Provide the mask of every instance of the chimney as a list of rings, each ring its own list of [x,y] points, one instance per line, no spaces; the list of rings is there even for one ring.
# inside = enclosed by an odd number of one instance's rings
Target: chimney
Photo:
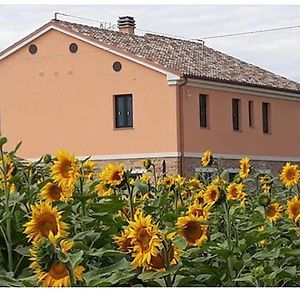
[[[124,17],[119,17],[118,22],[118,26],[119,32],[130,34],[134,34],[135,25],[135,21],[133,17],[127,16],[122,16]]]

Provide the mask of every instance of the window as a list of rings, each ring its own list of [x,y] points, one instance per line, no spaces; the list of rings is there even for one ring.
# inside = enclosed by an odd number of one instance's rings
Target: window
[[[115,127],[118,128],[128,128],[133,127],[133,123],[132,104],[132,95],[130,94],[128,95],[116,95],[115,98]]]
[[[202,94],[201,93],[199,97],[199,101],[200,119],[200,127],[202,127],[206,128],[207,126],[207,96]]]
[[[249,100],[251,101],[248,101],[248,111],[249,123],[249,127],[254,127],[253,118],[253,101]]]
[[[268,103],[263,102],[262,105],[262,116],[263,120],[262,118],[263,124],[263,133],[269,133],[270,131],[269,121],[270,111],[270,104]]]
[[[240,130],[240,122],[239,118],[240,118],[239,114],[240,110],[240,100],[238,99],[232,99],[232,114],[233,130]]]
[[[216,175],[217,174],[217,170],[216,168],[208,167],[204,168],[200,167],[201,168],[197,167],[196,169],[195,167],[195,173],[199,175],[200,182],[201,181],[208,180],[212,180]]]

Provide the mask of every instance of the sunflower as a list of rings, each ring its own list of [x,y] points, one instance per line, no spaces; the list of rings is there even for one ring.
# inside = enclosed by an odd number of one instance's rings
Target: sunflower
[[[282,208],[280,204],[276,202],[272,202],[274,203],[269,204],[266,209],[266,216],[267,220],[271,222],[271,223],[275,222],[281,218],[281,213]]]
[[[48,202],[41,202],[31,206],[31,220],[27,222],[24,226],[26,227],[24,232],[30,240],[36,241],[43,237],[48,237],[49,233],[51,232],[55,235],[59,234],[62,237],[67,235],[68,225],[61,220],[61,212],[60,212]]]
[[[207,239],[207,225],[203,225],[202,226],[201,221],[203,221],[203,218],[190,214],[190,215],[178,218],[176,225],[178,227],[179,231],[179,235],[183,236],[187,241],[189,246],[201,246]]]
[[[99,175],[101,181],[105,183],[107,183],[114,186],[121,184],[124,178],[124,169],[122,165],[120,164],[114,164],[110,163],[108,164],[107,164]]]
[[[214,184],[210,184],[207,188],[204,194],[204,198],[207,203],[211,203],[212,204],[218,201],[220,197],[220,191],[218,187]]]
[[[297,223],[299,221],[300,217],[300,200],[296,195],[295,197],[287,202],[287,212],[290,219],[295,223]]]
[[[32,264],[31,262],[30,268],[34,271],[39,282],[41,282],[44,287],[70,287],[70,282],[68,270],[66,263],[60,262],[56,253],[54,252],[58,250],[56,243],[57,241],[55,238],[53,241],[53,235],[51,243],[56,242],[51,246],[47,240],[41,239],[37,242],[35,242],[30,250],[31,258]],[[73,269],[73,273],[75,281],[83,281],[83,273],[85,269],[83,266],[78,265]],[[73,243],[68,241],[62,240],[59,245],[59,250],[63,253],[67,253],[72,247]]]
[[[104,197],[109,196],[113,194],[113,189],[108,186],[108,185],[103,182],[101,182],[97,185],[96,185],[95,189],[99,196],[103,196]]]
[[[94,161],[88,160],[86,160],[83,164],[82,169],[83,167],[83,177],[87,178],[88,180],[92,180],[94,175],[94,170],[96,165]]]
[[[195,178],[193,178],[189,180],[188,184],[188,188],[192,190],[198,190],[200,189],[202,185],[199,179]]]
[[[73,191],[73,187],[61,186],[56,183],[49,182],[43,187],[40,193],[42,199],[47,200],[51,202],[56,201],[61,201],[66,202],[72,197]]]
[[[213,160],[212,154],[211,151],[207,150],[203,155],[203,157],[201,159],[201,163],[203,167],[206,167],[212,164]]]
[[[199,217],[203,219],[204,220],[208,220],[210,215],[209,208],[209,206],[207,205],[199,204],[199,203],[195,201],[191,206],[189,206],[188,210],[188,214],[191,214],[197,217]]]
[[[150,182],[150,178],[148,174],[146,173],[144,173],[139,179],[140,181],[146,184],[149,184]]]
[[[289,162],[285,164],[280,175],[280,179],[286,187],[290,187],[298,183],[300,175],[300,171],[299,170],[298,165],[293,165]]]
[[[248,177],[251,169],[250,161],[248,157],[245,157],[240,160],[240,169],[239,174],[240,178],[244,179]]]
[[[141,267],[146,268],[150,263],[152,257],[158,255],[161,244],[160,232],[157,226],[151,223],[151,216],[149,215],[145,217],[143,215],[141,212],[137,212],[134,217],[134,221],[129,222],[129,231],[128,238],[130,238],[132,242],[133,248],[133,255],[134,259],[132,263],[133,268]]]
[[[6,180],[9,188],[10,188],[10,192],[13,192],[13,188],[14,184],[10,184],[9,182],[11,179],[13,175],[13,173],[15,169],[14,165],[10,158],[6,155],[2,156],[4,157],[3,162],[1,162],[1,168],[3,168],[2,163],[4,163],[5,168],[5,177],[4,175],[3,169],[2,171],[1,169],[0,176],[0,189],[4,190],[5,188],[5,178],[6,176]]]
[[[241,182],[240,184],[235,183],[231,183],[227,188],[227,199],[230,200],[241,200],[242,197],[244,192],[243,193],[244,186]]]
[[[54,182],[58,183],[61,186],[73,186],[76,182],[77,179],[79,175],[79,168],[76,160],[74,155],[69,153],[68,152],[63,150],[59,150],[56,155],[57,160],[51,168],[51,177],[53,178]]]
[[[193,198],[195,202],[198,202],[196,203],[200,204],[205,202],[204,196],[204,192],[202,191],[197,192],[199,193],[194,194]]]
[[[128,228],[125,228],[121,233],[121,235],[119,236],[114,236],[113,238],[115,242],[118,246],[118,249],[123,252],[131,252],[132,250],[132,239],[128,237],[130,232],[129,232]]]

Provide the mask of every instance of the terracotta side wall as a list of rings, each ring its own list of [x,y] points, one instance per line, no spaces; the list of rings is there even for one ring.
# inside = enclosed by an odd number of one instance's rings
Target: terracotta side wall
[[[283,100],[230,92],[211,90],[185,86],[184,89],[184,142],[185,152],[203,152],[209,149],[214,153],[225,154],[268,156],[277,156],[300,157],[300,102]],[[200,128],[199,113],[199,94],[204,94],[208,95],[208,128]],[[233,131],[232,126],[232,98],[241,99],[241,114],[240,112],[241,127],[241,131]],[[266,102],[270,103],[270,124],[271,132],[268,134],[264,134],[262,128],[262,102]],[[248,100],[254,101],[254,127],[250,128],[248,118]]]
[[[8,136],[10,149],[21,139],[23,144],[18,154],[25,158],[35,158],[47,153],[54,154],[57,149],[63,148],[73,152],[77,155],[131,154],[140,153],[177,152],[176,87],[168,86],[166,76],[130,61],[58,32],[51,30],[33,42],[39,47],[36,55],[30,55],[26,46],[0,62],[0,101],[2,134]],[[114,129],[114,114],[113,95],[133,93],[133,117],[134,129]],[[69,52],[69,44],[75,41],[80,48],[75,55]],[[112,65],[114,61],[120,61],[123,65],[121,72],[113,72]]]

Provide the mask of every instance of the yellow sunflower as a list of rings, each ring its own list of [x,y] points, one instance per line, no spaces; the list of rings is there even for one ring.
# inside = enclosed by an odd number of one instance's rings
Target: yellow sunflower
[[[113,194],[113,189],[108,186],[108,185],[103,182],[101,182],[97,185],[96,185],[95,189],[99,196],[103,196],[104,197],[109,196]]]
[[[243,192],[244,186],[241,182],[240,184],[235,183],[231,183],[227,188],[227,199],[230,200],[241,200],[242,196],[243,198]]]
[[[132,239],[128,237],[130,232],[129,232],[128,228],[125,228],[121,233],[121,235],[119,236],[114,236],[113,238],[115,242],[118,246],[118,249],[123,252],[131,252],[133,247],[132,243]]]
[[[191,206],[189,206],[188,210],[188,214],[190,214],[203,219],[204,220],[208,220],[210,215],[209,208],[209,206],[207,205],[199,204],[199,203],[195,201]]]
[[[211,151],[207,150],[203,155],[203,157],[201,159],[201,163],[203,167],[206,167],[212,164],[213,159]]]
[[[70,287],[70,281],[67,266],[66,264],[58,260],[58,259],[54,254],[54,249],[49,253],[47,248],[45,248],[45,244],[47,245],[43,239],[42,239],[37,242],[35,242],[30,250],[31,258],[32,262],[30,268],[34,271],[37,278],[39,282],[42,282],[43,287]],[[73,269],[73,275],[76,282],[83,281],[83,273],[86,269],[82,266],[78,265]],[[67,253],[71,249],[73,244],[67,241],[61,241],[60,244],[61,249],[60,249],[63,253]],[[53,241],[53,235],[52,237],[52,243]]]
[[[10,184],[9,182],[13,175],[13,172],[15,168],[13,163],[10,158],[6,155],[4,155],[4,160],[6,180],[7,180],[8,186],[10,188],[11,192],[13,192],[14,186],[14,184]],[[4,179],[5,177],[3,172],[1,169],[0,174],[0,189],[4,190],[5,188],[5,183]],[[2,163],[1,161],[1,168],[3,168]]]
[[[120,164],[114,164],[111,163],[107,164],[99,175],[101,181],[105,183],[107,183],[114,186],[118,185],[123,181],[124,177],[124,169],[122,165]]]
[[[87,178],[88,180],[92,180],[94,175],[94,172],[96,164],[94,161],[88,160],[83,163],[83,177]]]
[[[202,185],[199,179],[195,178],[193,178],[189,180],[188,185],[189,189],[194,190],[198,190],[200,189]]]
[[[60,212],[48,202],[41,202],[31,206],[31,220],[27,222],[24,226],[26,227],[24,232],[30,240],[36,241],[43,237],[48,237],[51,231],[54,235],[58,234],[63,237],[67,235],[68,225],[61,220],[61,216],[62,212]]]
[[[54,164],[51,168],[51,176],[55,182],[62,186],[73,186],[76,182],[77,179],[79,175],[79,169],[78,164],[74,155],[69,153],[68,152],[63,150],[59,150],[56,155],[57,160],[56,160]]]
[[[271,222],[271,223],[275,222],[281,218],[281,212],[282,208],[280,204],[276,202],[272,202],[274,203],[269,204],[266,209],[266,216],[267,220]]]
[[[178,227],[179,231],[179,235],[183,236],[187,241],[189,246],[201,246],[207,239],[207,225],[200,224],[202,220],[203,222],[203,218],[190,214],[190,215],[178,218],[176,225]]]
[[[207,188],[204,194],[204,198],[207,203],[211,203],[212,204],[218,201],[220,197],[220,191],[218,187],[219,186],[213,185],[215,184],[210,184]]]
[[[251,169],[250,161],[248,157],[245,157],[240,160],[240,169],[239,174],[240,178],[244,179],[248,177]]]
[[[134,215],[134,221],[129,222],[129,233],[127,237],[131,239],[133,246],[133,255],[134,259],[132,263],[133,268],[141,267],[145,268],[149,265],[153,256],[157,256],[162,242],[160,236],[159,238],[160,233],[157,225],[152,224],[150,215],[144,217],[142,213],[139,212]]]
[[[205,202],[204,196],[204,192],[202,191],[197,192],[199,193],[194,194],[193,198],[195,202],[198,202],[196,203],[200,204]]]
[[[296,195],[295,197],[287,202],[287,212],[290,219],[295,223],[297,223],[299,221],[300,217],[300,200]]]
[[[140,180],[140,181],[146,184],[149,184],[150,182],[150,178],[148,174],[146,173],[145,173],[139,178]]]
[[[281,173],[280,175],[280,179],[286,187],[290,187],[298,183],[299,179],[300,173],[298,166],[299,165],[292,165],[292,164],[288,162],[283,168]]]
[[[67,186],[61,186],[56,183],[49,182],[43,187],[40,193],[42,199],[47,200],[51,202],[56,201],[61,201],[66,202],[72,197],[73,191],[74,190],[72,186],[71,187]]]

